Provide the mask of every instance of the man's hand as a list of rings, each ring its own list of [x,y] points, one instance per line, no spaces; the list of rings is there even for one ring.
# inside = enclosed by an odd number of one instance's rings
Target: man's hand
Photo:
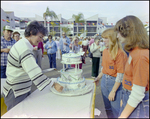
[[[37,47],[34,47],[34,50],[37,50]]]
[[[67,43],[64,43],[64,45],[67,45]]]
[[[60,57],[62,54],[61,49],[60,51]]]
[[[101,48],[100,47],[99,45],[97,49]]]
[[[69,45],[70,49],[72,48],[72,44]]]
[[[63,88],[64,87],[57,83],[53,83],[55,84],[53,85],[55,89],[59,92],[62,92]]]
[[[1,49],[1,52],[3,52],[7,53],[11,50],[8,48],[4,48],[6,49]]]

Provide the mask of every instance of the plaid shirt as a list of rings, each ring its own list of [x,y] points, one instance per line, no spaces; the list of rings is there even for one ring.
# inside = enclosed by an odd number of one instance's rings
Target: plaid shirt
[[[5,40],[3,35],[1,38],[1,49],[4,49],[8,47],[6,46],[12,46],[17,42],[15,40],[11,38],[11,40],[9,41]],[[2,52],[1,53],[1,66],[6,66],[7,64],[7,59],[8,53]]]

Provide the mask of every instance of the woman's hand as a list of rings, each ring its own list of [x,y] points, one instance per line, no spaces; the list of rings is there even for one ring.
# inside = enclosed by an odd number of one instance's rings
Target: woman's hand
[[[62,92],[63,88],[63,86],[59,85],[61,84],[55,83],[53,85],[55,89],[59,92]]]
[[[99,82],[100,78],[98,77],[96,78],[95,79],[93,83],[96,83],[96,86],[100,85],[99,84]]]
[[[110,102],[111,101],[114,101],[116,92],[112,90],[109,94],[108,98]]]

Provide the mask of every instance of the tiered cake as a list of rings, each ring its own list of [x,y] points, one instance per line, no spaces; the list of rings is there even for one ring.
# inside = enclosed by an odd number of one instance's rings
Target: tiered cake
[[[62,59],[61,63],[63,64],[63,69],[59,72],[61,72],[61,77],[58,77],[57,80],[58,83],[63,86],[64,89],[62,90],[67,91],[72,91],[79,90],[84,88],[86,84],[85,83],[85,78],[82,77],[82,71],[83,73],[82,69],[79,69],[79,65],[81,62],[81,54],[77,53],[76,54],[72,52],[65,54],[62,55]],[[65,68],[64,64],[65,65],[67,64],[75,64],[75,68],[70,67],[66,68]]]

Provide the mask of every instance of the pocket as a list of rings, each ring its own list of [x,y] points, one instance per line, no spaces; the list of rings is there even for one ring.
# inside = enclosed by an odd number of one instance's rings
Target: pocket
[[[142,101],[143,106],[144,110],[143,108],[144,113],[144,117],[147,118],[149,118],[149,99],[149,98]]]
[[[108,79],[107,83],[108,81],[108,86],[111,87],[113,87],[115,83],[115,78],[114,78],[110,76],[106,79]]]
[[[113,77],[111,76],[109,77],[111,81],[115,82],[116,77]]]

